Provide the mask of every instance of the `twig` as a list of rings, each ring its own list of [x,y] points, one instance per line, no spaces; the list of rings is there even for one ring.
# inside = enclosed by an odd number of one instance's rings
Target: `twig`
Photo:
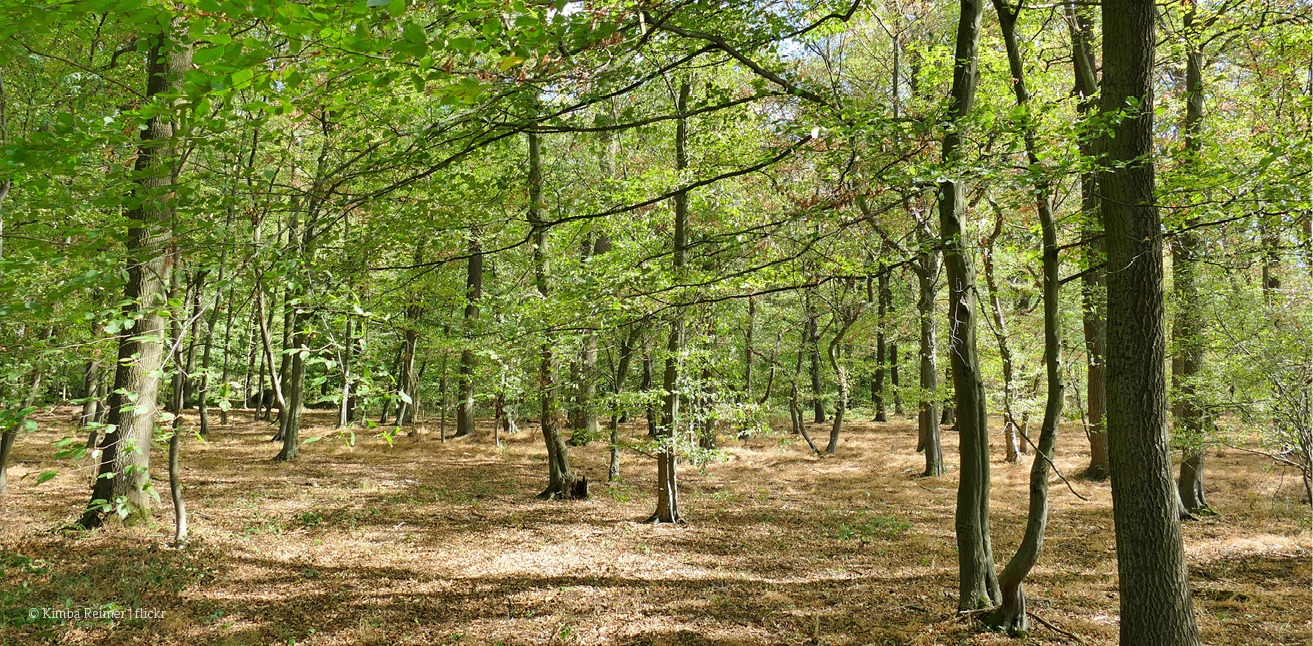
[[[1062,635],[1070,638],[1082,644],[1086,643],[1080,636],[1057,626],[1044,619],[1032,611],[1027,610],[1027,614],[1044,626]]]
[[[1041,452],[1031,439],[1025,434],[1020,435],[1035,452],[1038,457],[1043,457],[1044,459],[1053,470],[1056,475],[1064,482],[1073,495],[1084,501],[1089,502],[1088,498],[1078,493],[1067,479],[1061,473],[1053,462],[1048,456]]]

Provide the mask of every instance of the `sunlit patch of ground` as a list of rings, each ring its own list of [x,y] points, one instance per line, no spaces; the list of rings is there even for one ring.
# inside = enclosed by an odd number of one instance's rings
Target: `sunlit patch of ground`
[[[166,489],[154,527],[84,533],[65,530],[85,501],[92,473],[85,462],[51,458],[72,409],[57,409],[40,417],[43,431],[19,438],[0,522],[0,641],[7,644],[682,644],[1021,644],[956,617],[956,564],[952,524],[956,479],[956,434],[944,432],[948,476],[923,480],[911,421],[850,424],[835,456],[812,458],[804,444],[766,437],[727,442],[728,462],[680,469],[684,527],[640,524],[652,509],[654,469],[648,457],[624,455],[622,482],[606,485],[606,446],[596,443],[570,452],[577,468],[594,482],[591,501],[542,502],[532,499],[545,485],[545,451],[532,424],[494,448],[490,430],[477,437],[440,443],[432,419],[418,440],[400,435],[391,446],[361,430],[354,448],[333,437],[305,445],[300,461],[273,463],[272,428],[242,411],[204,443],[189,437],[182,453],[193,540],[186,550],[169,549],[173,519]],[[1208,454],[1208,494],[1222,516],[1187,524],[1184,530],[1196,610],[1207,644],[1308,644],[1310,629],[1310,525],[1299,482],[1256,456],[1229,451]],[[1090,644],[1116,644],[1118,605],[1108,485],[1074,478],[1088,461],[1084,436],[1077,426],[1064,429],[1056,464],[1088,502],[1075,497],[1057,477],[1052,481],[1053,513],[1045,550],[1026,590],[1035,615]],[[1000,562],[1011,556],[1023,530],[1029,457],[1009,466],[996,443],[992,511],[994,545]],[[30,608],[128,610],[122,620],[27,620]],[[1072,643],[1071,638],[1037,624],[1028,643]],[[132,619],[133,608],[164,611],[164,618]],[[60,476],[37,487],[35,476],[59,468]],[[329,424],[329,416],[310,410],[309,422]],[[305,436],[334,434],[326,427],[303,430]],[[164,471],[155,468],[159,487],[168,486]]]

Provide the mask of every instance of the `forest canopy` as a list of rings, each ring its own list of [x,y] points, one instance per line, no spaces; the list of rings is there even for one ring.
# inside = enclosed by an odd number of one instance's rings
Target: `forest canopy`
[[[679,479],[734,457],[734,442],[767,441],[828,460],[854,460],[839,450],[857,424],[909,421],[921,479],[955,478],[956,610],[1016,636],[1033,630],[1021,584],[1042,561],[1053,486],[1082,498],[1072,479],[1110,490],[1123,644],[1200,644],[1180,523],[1216,517],[1206,468],[1211,455],[1245,455],[1296,475],[1305,506],[1313,496],[1313,204],[1313,41],[1308,0],[1115,0],[1038,3],[811,0],[795,2],[428,0],[94,0],[44,4],[2,0],[0,13],[0,493],[66,478],[83,492],[62,502],[80,530],[158,522],[152,511],[171,510],[174,544],[187,544],[188,452],[245,422],[267,461],[294,462],[315,451],[427,440],[495,447],[533,431],[539,500],[572,500],[625,485],[621,462],[655,470],[640,486],[655,524],[698,524]],[[991,472],[1025,460],[1024,535],[998,554],[991,538]],[[14,447],[39,437],[44,467],[7,479]],[[1058,468],[1059,442],[1081,448],[1079,473]],[[578,464],[595,456],[606,465],[590,481]]]

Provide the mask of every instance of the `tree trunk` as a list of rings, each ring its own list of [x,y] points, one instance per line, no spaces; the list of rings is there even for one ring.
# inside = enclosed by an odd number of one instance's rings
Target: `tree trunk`
[[[585,445],[593,439],[599,437],[601,432],[596,409],[596,391],[598,336],[595,330],[590,330],[584,335],[576,383],[577,388],[575,406],[578,420],[571,438],[571,445]],[[598,249],[610,249],[610,241],[604,236],[594,238],[595,234],[590,232],[585,235],[581,244],[581,258],[585,263],[590,258],[605,252]]]
[[[164,289],[173,267],[166,251],[170,238],[169,224],[174,218],[171,188],[182,163],[176,156],[171,110],[163,110],[146,120],[135,165],[137,206],[126,212],[130,222],[124,316],[138,320],[130,330],[120,333],[115,377],[108,404],[110,429],[101,441],[100,464],[87,509],[78,524],[87,529],[102,525],[107,516],[120,512],[126,525],[149,520],[152,501],[149,485],[149,452],[156,415],[164,331],[160,310],[167,305]],[[191,67],[191,47],[179,38],[187,32],[180,18],[148,38],[150,45],[147,61],[147,101],[158,101],[160,95],[180,91],[183,73]]]
[[[752,402],[752,387],[754,352],[754,338],[756,318],[756,309],[757,295],[749,295],[748,302],[748,322],[745,334],[744,365],[744,382],[743,389],[744,401]]]
[[[7,468],[10,456],[18,434],[22,432],[26,419],[26,413],[20,417],[7,428],[0,429],[0,496],[4,496],[7,492]],[[43,381],[44,371],[38,367],[32,375],[32,384],[23,408],[32,408],[40,391]],[[46,339],[53,334],[53,327],[45,334]]]
[[[807,349],[810,359],[810,371],[814,422],[819,424],[827,421],[821,393],[821,364],[819,346],[820,340],[816,315],[814,307],[812,289],[807,289],[806,294],[805,306],[808,317],[806,328],[808,336]]]
[[[928,247],[932,242],[925,238],[917,269],[918,285],[918,309],[920,332],[919,373],[918,452],[924,452],[926,467],[922,475],[926,477],[935,477],[943,475],[944,470],[939,426],[937,349],[936,330],[934,316],[937,278],[939,274],[939,252]]]
[[[857,310],[850,316],[843,317],[843,323],[827,347],[827,354],[835,374],[838,388],[835,415],[832,426],[829,441],[826,448],[826,453],[835,454],[846,410],[848,397],[848,379],[846,367],[842,366],[839,359],[840,351],[840,344],[854,323],[861,317],[862,309],[859,305]]]
[[[959,610],[974,610],[998,601],[999,595],[989,529],[990,464],[984,390],[976,346],[978,302],[974,269],[964,238],[968,231],[965,186],[960,180],[948,179],[940,183],[939,215],[949,298],[949,355],[956,404],[955,409],[961,456],[956,522],[960,583]],[[983,9],[981,0],[960,0],[961,12],[957,30],[955,62],[947,131],[943,143],[943,160],[949,174],[956,170],[961,136],[957,129],[958,120],[971,114],[977,82],[977,53]]]
[[[466,347],[461,352],[457,390],[461,399],[457,410],[456,437],[475,435],[475,398],[474,375],[477,365],[477,358],[472,348]],[[466,305],[464,309],[465,333],[467,344],[471,337],[480,312],[478,302],[482,297],[483,263],[484,259],[477,230],[472,229],[469,238],[469,258],[467,262],[466,291]]]
[[[100,403],[100,365],[96,360],[88,361],[84,374],[83,397],[87,399],[83,405],[83,411],[79,419],[79,426],[85,428],[95,421]],[[87,447],[92,449],[92,444]]]
[[[1178,354],[1181,370],[1174,383],[1180,415],[1176,421],[1176,441],[1183,446],[1185,455],[1180,467],[1179,490],[1184,510],[1189,513],[1204,510],[1207,506],[1203,490],[1204,450],[1211,421],[1198,400],[1196,384],[1203,369],[1205,349],[1202,309],[1196,275],[1196,263],[1201,250],[1200,235],[1192,227],[1199,224],[1198,217],[1187,217],[1185,230],[1175,237],[1173,260],[1174,289],[1177,302],[1177,314],[1173,328],[1174,344]],[[1201,146],[1200,131],[1203,115],[1202,52],[1194,30],[1195,10],[1192,1],[1183,20],[1187,42],[1186,86],[1187,108],[1183,128],[1185,135],[1184,162],[1188,169],[1197,170]],[[1264,291],[1269,292],[1276,287],[1269,282],[1267,263],[1264,267]]]
[[[223,280],[221,263],[216,286],[216,302],[210,313],[206,323],[206,330],[201,362],[201,372],[199,379],[196,404],[198,409],[201,435],[207,435],[209,431],[208,400],[209,392],[209,369],[211,361],[214,330],[219,313],[218,300]]]
[[[1151,0],[1104,0],[1102,7],[1104,30],[1104,73],[1101,110],[1106,114],[1126,109],[1130,98],[1136,108],[1130,117],[1112,122],[1107,136],[1099,143],[1109,165],[1099,172],[1100,205],[1107,250],[1107,423],[1120,598],[1120,643],[1162,646],[1193,646],[1201,643],[1193,613],[1179,519],[1175,511],[1177,492],[1172,479],[1170,449],[1166,433],[1165,334],[1161,223],[1154,196],[1152,72],[1154,68],[1156,7]]]
[[[1056,225],[1052,211],[1050,183],[1044,179],[1037,179],[1034,188],[1037,213],[1042,234],[1044,349],[1047,384],[1046,407],[1037,449],[1030,472],[1028,517],[1025,532],[1017,551],[999,576],[1001,606],[986,619],[988,623],[1013,635],[1025,635],[1029,627],[1022,584],[1037,562],[1044,543],[1049,510],[1048,487],[1049,470],[1055,453],[1057,432],[1064,402],[1061,325],[1061,307],[1059,298],[1060,272]],[[1013,10],[1006,0],[993,0],[1000,22],[1008,57],[1016,103],[1020,112],[1023,139],[1030,167],[1038,169],[1041,165],[1034,124],[1029,108],[1029,98],[1015,26],[1020,9]],[[1001,313],[991,285],[991,297],[1000,333],[1002,329]],[[994,237],[998,234],[1002,220],[1000,212],[996,221]]]
[[[799,391],[797,381],[799,375],[795,374],[795,378],[791,388],[790,408],[793,434],[801,435],[814,455],[820,456],[822,452],[818,448],[809,434],[806,428],[799,399]]]
[[[1106,279],[1104,243],[1099,215],[1099,199],[1096,189],[1096,173],[1087,170],[1081,177],[1084,270],[1082,274],[1082,313],[1084,341],[1087,353],[1087,407],[1089,422],[1090,463],[1085,472],[1086,477],[1096,480],[1103,480],[1108,474],[1108,452],[1105,422],[1106,408],[1106,300],[1105,295]],[[1090,120],[1096,107],[1095,100],[1098,90],[1095,62],[1091,44],[1093,39],[1090,17],[1072,1],[1064,5],[1071,40],[1075,89],[1080,99],[1077,106],[1082,120]],[[1085,137],[1078,142],[1082,156],[1094,157],[1095,146]]]
[[[982,248],[982,263],[989,295],[990,310],[993,321],[993,332],[999,348],[1004,378],[1004,395],[1003,399],[1004,413],[1004,434],[1006,449],[1005,461],[1009,463],[1018,461],[1020,450],[1018,443],[1018,428],[1012,408],[1012,401],[1014,389],[1014,374],[1013,359],[1008,341],[994,265],[994,245],[1001,233],[1004,220],[1003,210],[996,204],[991,203],[995,210],[995,223],[992,232],[988,235]]]
[[[313,185],[310,189],[312,195],[307,204],[306,223],[299,240],[289,237],[302,264],[303,273],[297,295],[300,305],[294,305],[290,297],[287,304],[292,315],[289,322],[292,328],[290,364],[285,382],[286,389],[285,406],[280,415],[280,433],[284,445],[275,457],[274,461],[288,461],[299,457],[300,437],[299,433],[305,397],[305,378],[310,349],[310,336],[309,323],[313,315],[309,304],[313,299],[313,281],[309,269],[314,266],[315,257],[314,238],[320,199],[314,193],[317,189]],[[318,177],[323,171],[324,155],[321,151]]]
[[[572,492],[575,476],[570,464],[568,450],[559,429],[560,420],[555,349],[555,336],[545,318],[541,321],[545,332],[540,347],[540,364],[539,377],[541,393],[540,427],[548,453],[549,486],[539,495],[539,499],[568,498]],[[547,246],[549,228],[543,216],[541,158],[539,135],[531,130],[528,134],[529,160],[529,198],[528,220],[533,227],[535,276],[536,289],[545,302],[550,296],[550,266]]]
[[[341,369],[343,380],[343,386],[340,398],[338,421],[338,428],[346,428],[351,420],[351,399],[352,393],[350,368],[353,356],[354,345],[353,330],[353,319],[348,313],[345,323],[344,337],[345,341],[342,354]]]
[[[627,377],[632,361],[634,346],[641,339],[642,329],[636,322],[628,334],[622,338],[613,391],[616,397],[618,406],[619,397],[624,391],[624,383]],[[608,481],[614,481],[620,477],[619,451],[619,437],[620,411],[615,410],[610,417],[610,424]]]
[[[878,278],[877,308],[878,324],[876,347],[876,365],[872,388],[872,399],[875,410],[874,422],[888,422],[885,397],[886,355],[887,357],[886,331],[888,327],[889,305],[892,299],[892,295],[889,285],[889,276],[887,266],[881,265]]]
[[[663,378],[663,405],[658,437],[660,446],[657,458],[657,501],[655,513],[647,520],[653,523],[672,523],[683,522],[678,503],[676,432],[679,415],[680,393],[678,389],[679,360],[684,341],[684,312],[680,309],[675,309],[667,344],[667,353]],[[677,281],[684,276],[689,238],[688,192],[680,191],[674,195],[674,235],[673,272]],[[688,167],[687,150],[687,105],[690,92],[689,82],[685,78],[680,84],[678,97],[675,108],[680,117],[677,121],[675,143],[676,169],[681,173]]]
[[[168,448],[168,472],[170,492],[175,514],[175,530],[174,545],[184,544],[187,537],[187,514],[181,491],[179,467],[179,449],[182,426],[182,411],[186,404],[187,383],[191,377],[181,369],[181,357],[185,329],[175,310],[170,321],[170,338],[172,346],[171,358],[173,375],[169,403],[167,409],[173,416]],[[175,252],[174,256],[175,270],[171,276],[171,283],[168,298],[176,299],[179,286],[177,266],[179,258]],[[195,342],[196,326],[189,325],[193,346]],[[193,289],[198,292],[200,285],[200,271]]]
[[[183,408],[187,407],[194,401],[197,349],[200,335],[198,334],[201,321],[201,292],[203,288],[206,271],[197,270],[189,290],[191,304],[186,322],[190,329],[187,332],[188,341],[184,374],[183,391]]]
[[[904,413],[900,388],[899,365],[898,342],[891,342],[888,344],[889,354],[889,363],[890,385],[892,386],[894,403],[894,411],[896,415],[903,415]],[[888,311],[891,317],[893,314],[893,306],[891,301]]]

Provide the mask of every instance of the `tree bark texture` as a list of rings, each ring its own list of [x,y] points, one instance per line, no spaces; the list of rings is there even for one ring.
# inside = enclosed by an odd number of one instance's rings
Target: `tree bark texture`
[[[1200,642],[1190,594],[1167,435],[1164,300],[1161,221],[1154,200],[1152,81],[1155,51],[1155,4],[1150,0],[1104,0],[1102,7],[1104,30],[1104,67],[1102,111],[1107,114],[1130,108],[1131,115],[1115,121],[1100,145],[1109,165],[1099,171],[1100,209],[1106,237],[1107,261],[1107,425],[1120,597],[1120,643],[1162,646],[1197,646]]]
[[[138,319],[133,327],[120,333],[114,381],[109,397],[107,422],[111,427],[100,442],[100,464],[88,507],[78,523],[85,528],[100,526],[107,517],[121,511],[124,522],[132,525],[149,519],[153,500],[149,488],[149,453],[156,414],[165,330],[161,310],[167,306],[165,287],[174,268],[166,250],[170,237],[169,225],[175,210],[170,189],[178,171],[172,117],[167,110],[146,120],[135,165],[137,177],[134,193],[140,204],[127,212],[129,224],[125,317]],[[180,89],[183,73],[191,67],[191,48],[177,37],[187,32],[180,19],[151,36],[147,64],[147,100],[156,101],[160,95]],[[131,400],[125,393],[136,395]]]

